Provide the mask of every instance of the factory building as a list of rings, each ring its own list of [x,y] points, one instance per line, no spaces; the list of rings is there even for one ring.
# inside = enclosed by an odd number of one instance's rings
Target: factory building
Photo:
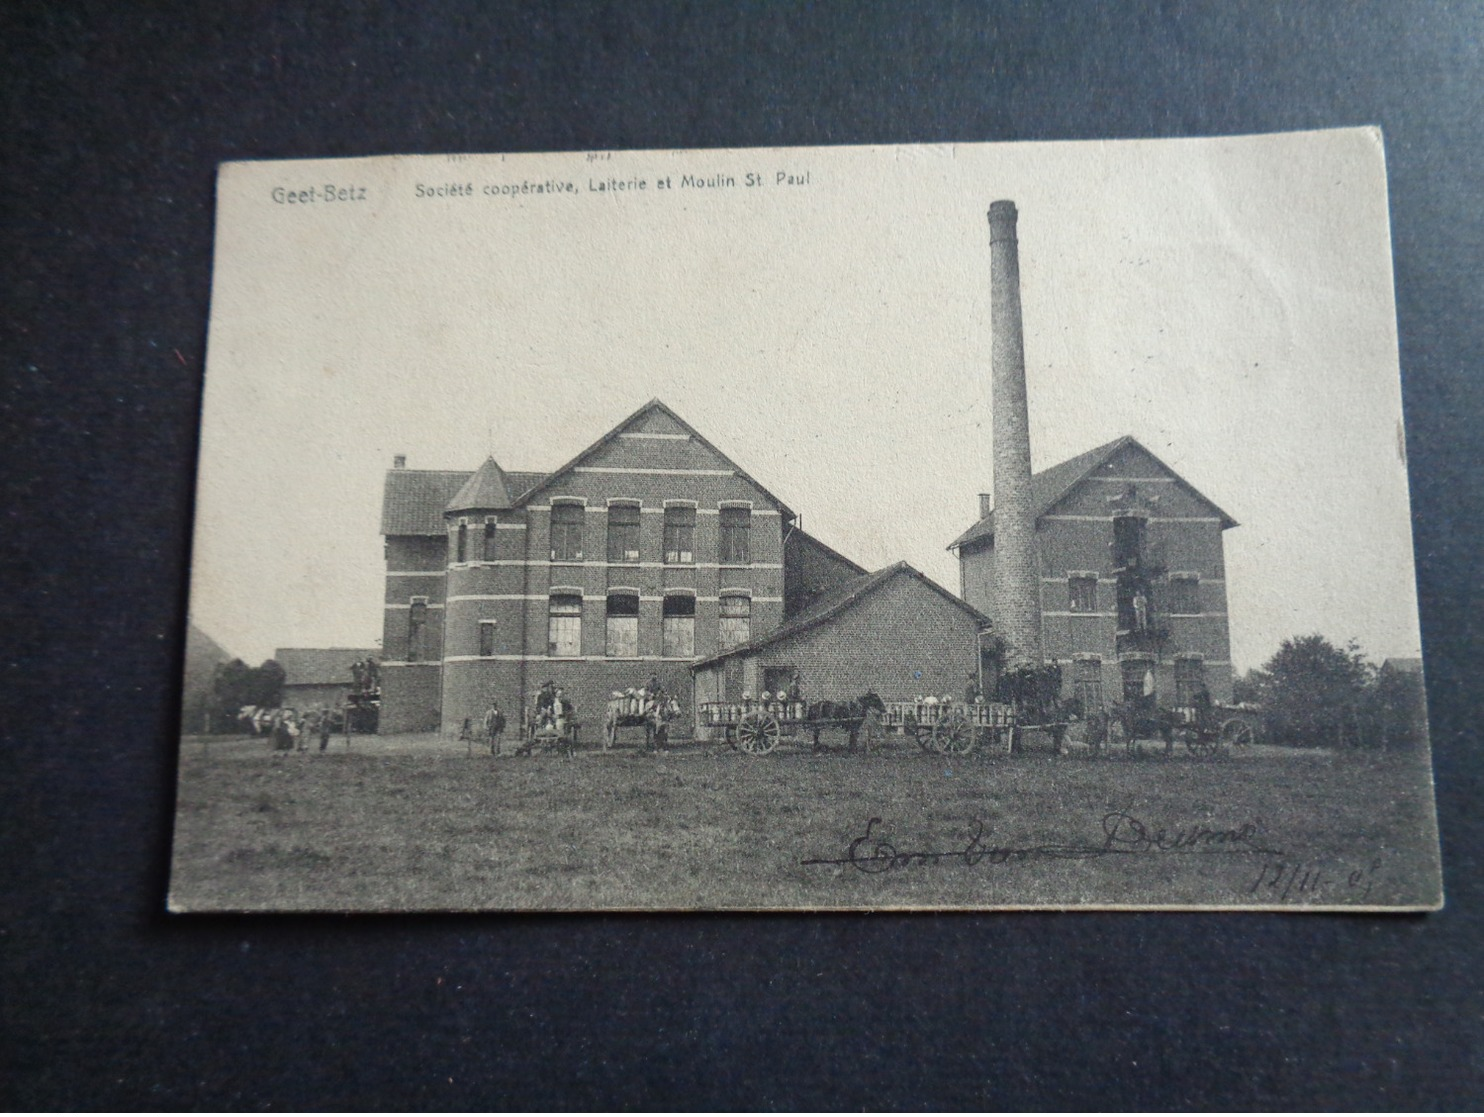
[[[693,663],[762,638],[864,570],[800,529],[797,514],[657,399],[642,407],[553,473],[507,472],[491,457],[476,472],[411,470],[400,457],[386,476],[382,523],[386,557],[381,718],[382,732],[459,731],[465,719],[477,721],[492,698],[512,712],[528,709],[544,681],[552,680],[574,704],[586,740],[595,739],[610,693],[644,685],[652,676],[691,711]]]
[[[1236,522],[1132,437],[1125,436],[1032,476],[1031,483],[1041,639],[1046,660],[1063,666],[1063,696],[1082,699],[1085,708],[1101,707],[1143,695],[1150,676],[1159,705],[1188,707],[1198,686],[1205,685],[1217,701],[1230,701],[1232,683],[1223,536]],[[996,515],[989,493],[980,496],[980,518],[950,545],[958,555],[963,599],[997,620]]]

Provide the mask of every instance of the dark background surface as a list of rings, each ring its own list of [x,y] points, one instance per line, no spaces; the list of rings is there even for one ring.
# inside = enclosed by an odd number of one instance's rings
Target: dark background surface
[[[1481,489],[1477,477],[1483,398],[1484,7],[1474,4],[1223,4],[814,6],[413,4],[371,11],[349,6],[8,4],[3,12],[5,368],[0,424],[4,485],[0,822],[0,1105],[19,1108],[949,1107],[1454,1107],[1484,1104],[1477,742]],[[1387,139],[1414,515],[1449,907],[1429,917],[1132,914],[770,917],[169,918],[163,913],[201,374],[208,305],[215,165],[223,159],[434,152],[1185,136],[1379,123]]]

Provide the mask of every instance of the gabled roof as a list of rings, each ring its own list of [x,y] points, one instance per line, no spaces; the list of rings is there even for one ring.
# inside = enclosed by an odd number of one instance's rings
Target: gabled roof
[[[460,489],[446,507],[447,512],[508,509],[511,505],[511,498],[506,475],[491,455]]]
[[[380,649],[346,648],[313,649],[309,648],[280,648],[275,651],[274,659],[285,671],[285,686],[302,685],[348,685],[353,682],[351,663],[370,657],[380,657]]]
[[[515,502],[516,506],[524,505],[548,486],[591,459],[596,453],[611,443],[626,429],[651,412],[662,413],[678,425],[694,440],[726,461],[738,475],[761,491],[780,511],[786,519],[792,519],[793,513],[784,503],[739,466],[659,399],[655,398],[642,406],[569,461],[547,476],[544,481],[525,493]]]
[[[1133,437],[1126,435],[1094,448],[1033,475],[1031,480],[1034,513],[1037,518],[1045,515],[1080,483],[1120,450],[1132,446],[1146,454],[1192,494],[1220,514],[1222,530],[1237,526],[1237,522],[1187,482],[1177,473]],[[950,550],[991,537],[994,532],[994,515],[993,510],[948,545]]]
[[[904,561],[900,561],[873,573],[849,581],[811,604],[787,622],[765,636],[700,660],[694,666],[699,667],[722,661],[733,656],[750,654],[811,629],[827,621],[877,591],[897,576],[908,576],[916,579],[966,613],[982,626],[991,624],[988,617],[923,574]]]
[[[789,533],[785,540],[785,545],[795,539],[824,553],[831,559],[851,568],[861,575],[869,573],[866,568],[845,556],[835,549],[801,528],[794,527]]]

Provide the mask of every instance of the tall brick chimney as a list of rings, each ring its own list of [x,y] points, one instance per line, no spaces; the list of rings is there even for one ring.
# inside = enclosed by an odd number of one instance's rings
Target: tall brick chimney
[[[1006,641],[1006,666],[1043,663],[1040,584],[1031,483],[1031,466],[1017,242],[1017,211],[1013,201],[999,200],[990,205],[992,368],[992,424],[994,479],[994,617],[1000,636]]]

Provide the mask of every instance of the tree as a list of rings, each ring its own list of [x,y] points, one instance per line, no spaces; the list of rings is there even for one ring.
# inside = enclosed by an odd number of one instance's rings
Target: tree
[[[1285,640],[1271,659],[1262,667],[1257,684],[1272,737],[1280,742],[1308,747],[1362,743],[1367,735],[1362,732],[1362,713],[1367,709],[1375,672],[1353,640],[1342,650],[1317,633]]]
[[[284,669],[274,659],[268,659],[252,672],[252,697],[251,704],[263,707],[275,708],[281,705],[283,688],[286,677]]]

